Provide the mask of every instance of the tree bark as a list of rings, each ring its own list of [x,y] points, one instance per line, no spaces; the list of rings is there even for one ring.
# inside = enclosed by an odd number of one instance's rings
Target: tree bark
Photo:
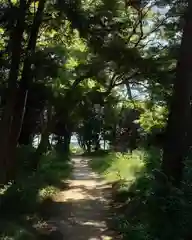
[[[26,57],[24,63],[21,80],[20,83],[19,88],[16,105],[14,115],[14,124],[13,128],[15,131],[15,135],[14,133],[12,137],[16,138],[16,142],[17,142],[20,135],[24,116],[26,108],[26,104],[28,95],[29,86],[32,82],[31,69],[31,63],[32,65],[31,58],[35,52],[36,44],[38,36],[39,29],[42,21],[43,12],[45,3],[46,0],[40,0],[37,12],[34,18],[29,40],[26,52]]]
[[[32,81],[31,70],[31,58],[35,51],[38,34],[40,26],[42,21],[42,17],[45,3],[46,0],[40,0],[37,12],[34,18],[33,24],[31,30],[30,36],[26,52],[26,56],[23,69],[18,91],[17,92],[15,101],[15,105],[12,116],[12,122],[10,131],[9,142],[9,149],[7,153],[7,160],[9,163],[10,169],[10,173],[9,175],[12,179],[14,176],[14,171],[15,157],[16,149],[19,138],[21,131],[25,112],[27,99],[28,95],[29,83],[30,85]]]
[[[36,115],[37,117],[36,111],[28,104],[30,104],[29,101],[26,104],[25,116],[23,120],[22,130],[19,137],[18,142],[19,145],[32,145],[32,143],[34,132],[36,125],[37,119]],[[28,98],[29,99],[29,95]]]
[[[191,116],[190,105],[191,99],[192,77],[192,48],[191,44],[192,40],[192,2],[188,0],[188,7],[185,16],[185,23],[180,50],[180,54],[177,65],[176,72],[176,76],[173,89],[172,103],[171,103],[169,116],[167,125],[166,134],[166,138],[163,150],[162,169],[165,174],[168,178],[175,186],[179,186],[182,179],[182,174],[184,166],[184,160],[186,156],[189,146],[189,137],[191,121],[192,120]]]
[[[20,4],[17,15],[18,17],[17,22],[15,27],[10,35],[11,60],[11,64],[9,73],[8,82],[8,92],[6,100],[5,109],[1,121],[1,127],[0,150],[1,157],[0,164],[0,182],[6,182],[9,178],[9,170],[15,168],[10,162],[8,158],[9,146],[10,146],[9,141],[10,134],[13,121],[12,114],[13,116],[13,111],[17,94],[17,83],[19,72],[20,65],[20,61],[22,49],[23,35],[25,27],[25,16],[27,7],[26,0],[20,0]]]
[[[52,127],[53,129],[53,125],[55,122],[55,118],[52,117],[52,106],[48,106],[47,113],[47,121],[43,127],[41,135],[41,140],[33,157],[32,161],[32,166],[34,170],[37,170],[41,157],[47,150],[49,146],[49,138]]]
[[[71,136],[72,134],[70,130],[66,128],[65,130],[64,137],[64,141],[63,148],[64,154],[69,155],[70,153],[70,148]]]

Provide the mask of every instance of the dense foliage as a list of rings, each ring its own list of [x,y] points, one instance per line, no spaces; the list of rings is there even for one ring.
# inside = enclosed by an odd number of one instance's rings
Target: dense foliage
[[[182,184],[190,180],[190,173],[185,177],[185,167],[190,159],[189,151],[191,147],[191,105],[192,93],[191,89],[192,61],[191,33],[192,25],[192,2],[188,0],[181,1],[157,0],[150,1],[136,0],[98,0],[94,1],[84,0],[58,0],[54,1],[44,0],[0,0],[0,109],[0,181],[2,188],[1,198],[13,199],[15,194],[19,200],[27,190],[24,181],[38,185],[33,187],[36,197],[42,182],[46,181],[47,172],[55,179],[62,177],[62,173],[69,172],[70,145],[72,137],[76,136],[79,144],[83,151],[90,154],[94,152],[101,153],[103,149],[107,151],[120,152],[123,160],[120,164],[139,167],[139,171],[143,172],[143,165],[147,162],[137,162],[145,158],[150,167],[147,173],[150,179],[150,184],[146,186],[146,192],[138,198],[150,205],[153,197],[160,201],[159,193],[151,186],[155,184],[159,185],[166,191],[168,183],[175,192],[169,191],[163,197],[174,203],[178,196],[179,200],[184,199],[177,193],[191,190],[184,190]],[[166,207],[160,203],[159,207],[163,207],[165,214],[157,212],[165,226],[161,233],[157,231],[159,226],[154,226],[153,239],[177,239],[166,234],[168,230],[172,231],[181,222],[173,222],[171,227],[168,219],[169,211],[176,212],[181,205]],[[66,160],[61,175],[55,176],[57,171],[50,172],[50,163],[49,154],[56,154],[55,161],[63,156]],[[166,182],[163,186],[158,179],[152,177],[155,167]],[[178,239],[187,239],[189,226],[184,224],[184,231],[177,235]],[[154,154],[150,157],[142,157],[152,147],[156,147],[161,154]],[[8,209],[3,204],[11,200],[0,200],[0,209]],[[126,228],[129,234],[135,222]],[[141,155],[136,151],[141,148],[146,150]],[[125,171],[123,177],[130,176]],[[146,183],[146,179],[142,176],[142,181]],[[189,221],[190,216],[186,216],[186,221]],[[135,181],[141,181],[138,176]],[[156,160],[157,166],[152,164]],[[143,231],[148,231],[146,226]],[[142,225],[138,226],[141,231]]]
[[[122,239],[140,240],[149,239],[186,239],[186,235],[190,240],[191,232],[191,185],[189,179],[191,175],[191,162],[187,161],[184,173],[184,177],[182,185],[180,189],[172,187],[160,170],[160,160],[161,154],[158,149],[154,148],[147,149],[141,149],[135,150],[132,154],[128,153],[124,154],[120,153],[112,153],[103,157],[98,157],[93,159],[90,165],[108,181],[113,183],[112,193],[113,197],[111,204],[113,209],[115,209],[115,214],[113,211],[113,228],[121,235]]]

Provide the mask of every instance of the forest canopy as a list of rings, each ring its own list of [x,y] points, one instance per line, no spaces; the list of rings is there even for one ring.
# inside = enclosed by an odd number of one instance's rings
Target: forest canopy
[[[41,164],[42,158],[52,150],[69,157],[71,153],[71,137],[76,136],[79,145],[83,151],[89,154],[105,150],[114,152],[129,153],[142,148],[147,149],[154,147],[159,150],[159,170],[171,185],[179,189],[183,181],[186,162],[190,155],[191,141],[191,105],[192,93],[191,89],[192,63],[192,2],[188,0],[153,0],[149,1],[139,0],[35,0],[0,0],[0,133],[0,183],[3,185],[16,180],[21,173],[24,165],[28,166],[30,172],[37,172]],[[18,159],[18,153],[22,148],[31,148],[28,158],[24,160]],[[38,137],[38,143],[34,148],[34,143]]]

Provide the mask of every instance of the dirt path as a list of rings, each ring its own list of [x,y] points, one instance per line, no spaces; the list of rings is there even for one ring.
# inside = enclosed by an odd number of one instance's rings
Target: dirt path
[[[54,201],[55,209],[54,213],[55,217],[52,218],[51,221],[59,230],[63,234],[63,239],[68,240],[104,240],[115,239],[109,235],[111,234],[107,229],[107,223],[106,225],[107,216],[106,212],[107,208],[107,202],[104,196],[106,195],[106,184],[95,174],[92,171],[88,166],[88,160],[80,157],[78,157],[73,159],[74,169],[72,178],[69,182],[69,190],[61,191]]]

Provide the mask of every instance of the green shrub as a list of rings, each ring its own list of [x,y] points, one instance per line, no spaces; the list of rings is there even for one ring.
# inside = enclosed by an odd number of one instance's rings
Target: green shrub
[[[31,171],[29,167],[30,165],[26,158],[31,159],[31,154],[29,154],[34,152],[29,148],[24,147],[22,156],[22,148],[18,150],[19,155],[24,161],[22,167],[23,172],[19,171],[16,180],[13,182],[11,182],[0,189],[0,220],[4,222],[5,218],[7,222],[14,221],[13,226],[8,225],[8,229],[5,227],[2,231],[2,236],[0,239],[5,239],[4,234],[6,237],[14,235],[15,239],[32,239],[29,237],[20,237],[25,235],[25,227],[22,231],[22,225],[18,227],[15,227],[14,234],[12,234],[12,230],[19,219],[28,216],[32,216],[38,214],[39,207],[44,200],[53,196],[57,192],[60,185],[60,182],[68,178],[71,172],[71,165],[69,159],[67,159],[60,154],[58,154],[54,151],[47,154],[42,157],[40,164],[36,172]],[[11,232],[10,234],[7,233],[5,234],[6,231]],[[29,151],[28,153],[27,148]]]
[[[7,214],[7,210],[8,211],[13,214],[16,214],[28,212],[33,212],[36,210],[36,206],[42,198],[42,196],[48,197],[54,194],[57,190],[57,186],[61,180],[68,178],[71,171],[71,166],[69,160],[64,160],[60,154],[59,156],[56,152],[52,152],[47,155],[42,157],[38,170],[35,172],[31,172],[29,176],[23,175],[19,175],[15,182],[7,185],[1,190],[1,199],[0,212]]]
[[[73,154],[83,154],[83,149],[77,146],[75,147],[71,145],[70,146],[70,152]]]
[[[156,149],[152,149],[149,151],[144,150],[140,149],[142,150],[136,150],[132,152],[134,153],[117,153],[113,152],[109,154],[104,157],[93,158],[93,161],[91,161],[91,167],[96,171],[101,174],[105,176],[106,180],[111,181],[123,180],[128,181],[133,181],[140,176],[137,176],[141,174],[148,173],[148,172],[149,167],[151,169],[157,167],[159,164],[159,160],[160,154]]]
[[[163,240],[167,240],[172,239],[176,240],[187,239],[192,236],[191,232],[192,222],[192,188],[191,184],[192,176],[192,168],[190,158],[186,161],[186,165],[183,183],[180,189],[175,188],[168,182],[166,177],[160,170],[160,166],[161,152],[156,149],[151,149],[147,150],[142,149],[136,150],[132,153],[123,154],[119,153],[112,153],[103,158],[94,158],[91,164],[94,170],[103,175],[107,181],[119,181],[118,188],[112,189],[113,193],[113,208],[115,212],[114,219],[115,225],[115,229],[122,235],[123,239],[136,240],[144,240],[148,239]]]

